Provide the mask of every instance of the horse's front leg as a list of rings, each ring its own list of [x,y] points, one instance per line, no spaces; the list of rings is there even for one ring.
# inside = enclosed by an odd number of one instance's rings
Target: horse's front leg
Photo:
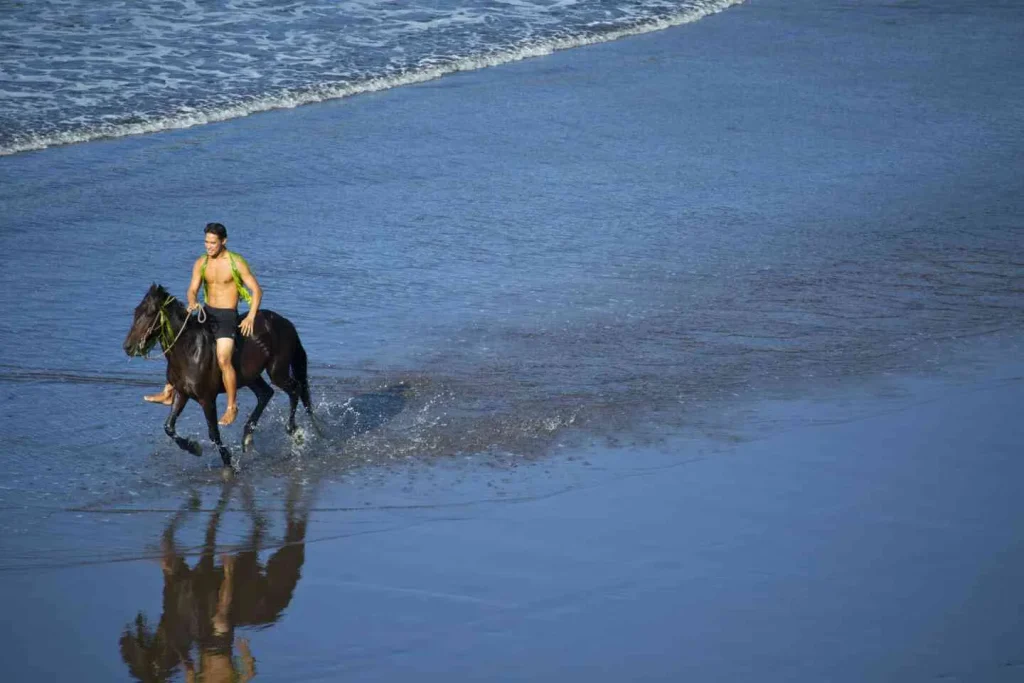
[[[175,391],[175,396],[171,411],[165,423],[164,428],[166,434],[182,449],[196,456],[202,455],[202,447],[197,441],[190,439],[183,438],[176,434],[175,427],[177,420],[189,399],[182,391]]]
[[[216,412],[216,404],[215,399],[205,399],[199,401],[202,406],[207,423],[209,432],[209,437],[218,448],[224,467],[231,467],[231,455],[229,450],[221,441],[218,424],[218,418]]]

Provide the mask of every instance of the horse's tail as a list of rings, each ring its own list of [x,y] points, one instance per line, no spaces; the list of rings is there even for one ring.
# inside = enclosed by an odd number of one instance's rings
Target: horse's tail
[[[293,377],[298,383],[299,396],[307,412],[311,411],[311,403],[309,390],[307,365],[308,361],[307,355],[298,336],[296,334],[296,345],[294,353],[292,355],[290,364]]]

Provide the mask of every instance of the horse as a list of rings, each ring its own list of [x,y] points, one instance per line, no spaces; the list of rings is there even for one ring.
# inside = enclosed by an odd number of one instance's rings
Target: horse
[[[133,322],[122,346],[128,356],[145,356],[159,342],[167,361],[167,381],[175,388],[175,399],[163,430],[181,448],[199,457],[203,451],[196,441],[178,436],[175,431],[176,421],[190,398],[199,403],[204,412],[211,440],[217,447],[225,467],[231,467],[231,453],[221,440],[217,420],[216,396],[225,391],[215,353],[215,338],[206,325],[192,319],[185,306],[160,285],[153,284],[135,309]],[[287,393],[291,402],[286,431],[290,435],[296,431],[295,414],[300,399],[309,417],[313,420],[307,376],[307,356],[294,325],[284,317],[270,310],[260,309],[257,313],[251,337],[240,337],[233,358],[238,387],[249,387],[256,395],[257,405],[245,422],[242,443],[243,453],[252,445],[254,427],[275,391],[261,375],[266,371],[272,383]]]

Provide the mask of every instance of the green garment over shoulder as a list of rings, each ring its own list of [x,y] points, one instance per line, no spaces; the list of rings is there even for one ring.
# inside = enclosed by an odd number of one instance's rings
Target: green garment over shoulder
[[[251,306],[252,302],[252,297],[249,291],[243,284],[240,273],[236,264],[236,259],[240,261],[248,268],[248,263],[240,254],[225,250],[228,257],[231,268],[233,278],[235,282],[239,297]],[[204,300],[209,300],[208,288],[208,284],[205,279],[206,268],[209,260],[209,255],[205,255],[200,271],[200,277],[203,283]]]

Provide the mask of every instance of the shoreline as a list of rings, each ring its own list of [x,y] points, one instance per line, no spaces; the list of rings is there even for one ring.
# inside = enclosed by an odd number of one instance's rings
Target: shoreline
[[[210,112],[188,107],[175,114],[144,123],[104,124],[90,130],[65,131],[41,137],[32,135],[25,141],[15,141],[6,147],[0,147],[0,157],[9,156],[64,146],[172,131],[187,130],[194,127],[226,122],[254,115],[318,104],[430,82],[451,75],[549,56],[557,52],[595,45],[665,30],[693,23],[741,4],[746,0],[720,0],[723,4],[711,8],[687,9],[683,14],[646,21],[641,24],[619,28],[601,34],[586,34],[569,38],[553,38],[544,43],[520,45],[493,53],[464,57],[447,64],[416,69],[398,76],[377,76],[353,83],[325,85],[297,89],[287,92],[250,98],[244,103]]]

